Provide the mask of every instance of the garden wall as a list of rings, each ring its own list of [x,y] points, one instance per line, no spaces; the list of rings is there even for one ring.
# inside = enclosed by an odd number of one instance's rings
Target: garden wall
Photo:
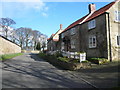
[[[21,53],[21,47],[7,39],[1,36],[0,37],[0,55],[5,54],[17,53]]]

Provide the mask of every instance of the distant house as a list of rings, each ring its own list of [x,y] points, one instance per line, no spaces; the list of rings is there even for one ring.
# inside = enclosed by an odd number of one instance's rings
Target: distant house
[[[89,4],[89,13],[80,19],[76,21],[70,25],[61,33],[60,34],[60,38],[59,42],[61,46],[60,49],[61,50],[75,52],[86,52],[88,58],[89,57],[100,57],[107,58],[112,61],[112,60],[116,60],[120,59],[120,39],[120,19],[120,0],[116,0],[115,2],[112,2],[107,5],[103,7],[98,10],[96,10],[96,8],[95,4]],[[51,40],[52,39],[53,35],[50,39]]]
[[[62,26],[62,24],[60,24],[60,29],[54,34],[52,34],[50,38],[48,38],[47,42],[48,40],[47,47],[48,51],[54,51],[59,50],[61,45],[59,45],[59,34],[63,31]]]

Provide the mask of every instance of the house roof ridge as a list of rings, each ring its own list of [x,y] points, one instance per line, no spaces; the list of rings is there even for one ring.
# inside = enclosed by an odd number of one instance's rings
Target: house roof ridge
[[[81,24],[89,18],[94,12],[92,12],[89,14],[88,15],[82,22],[78,23]]]

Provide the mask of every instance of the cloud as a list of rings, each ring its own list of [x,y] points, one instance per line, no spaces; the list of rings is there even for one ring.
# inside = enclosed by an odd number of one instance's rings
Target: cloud
[[[47,17],[48,17],[48,14],[44,12],[42,12],[42,16]]]
[[[45,13],[42,13],[48,11],[49,8],[47,7],[45,3],[41,0],[2,0],[2,4],[0,4],[1,7],[2,5],[2,9],[0,9],[0,13],[1,11],[2,13],[0,16],[0,18],[3,14],[4,17],[9,17],[7,16],[12,17],[25,17],[26,14],[33,10],[33,11],[37,11],[37,12],[42,14],[42,16],[49,16]]]
[[[42,2],[42,0],[0,0],[3,2]]]

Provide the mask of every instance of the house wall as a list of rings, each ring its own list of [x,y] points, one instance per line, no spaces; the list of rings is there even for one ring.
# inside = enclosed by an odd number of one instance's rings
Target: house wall
[[[92,29],[88,29],[88,23],[89,21],[80,25],[80,31],[79,29],[80,33],[80,39],[79,37],[80,45],[80,51],[85,51],[87,55],[87,57],[103,57],[108,58],[107,55],[108,55],[107,50],[107,41],[106,26],[106,15],[104,14],[100,16],[95,18],[96,22],[96,27]],[[96,47],[94,48],[89,48],[89,36],[90,36],[92,35],[96,36]]]
[[[47,46],[48,50],[49,51],[53,51],[57,50],[57,44],[55,43],[58,43],[52,40],[48,40],[50,41],[47,43],[48,48]]]
[[[64,37],[62,38],[61,38],[60,43],[62,43],[63,42],[63,38],[66,37],[67,36],[70,40],[70,47],[69,51],[74,52],[79,52],[79,25],[76,26],[72,28],[75,28],[75,34],[71,35],[71,29],[68,30],[62,33]],[[75,48],[71,48],[71,41],[74,41],[75,43]],[[65,44],[64,47],[65,49],[63,50],[67,51],[67,46]],[[62,35],[60,36],[62,37]]]
[[[17,45],[7,40],[0,36],[0,55],[5,54],[17,53],[21,53],[21,47],[20,47]]]
[[[112,52],[111,54],[112,58],[111,56],[112,60],[116,61],[114,60],[120,60],[120,46],[117,45],[117,36],[120,35],[120,22],[115,22],[115,11],[120,11],[120,2],[117,3],[110,8],[107,12],[109,12],[110,19],[109,17],[110,22],[110,33],[111,47],[111,52]],[[109,32],[108,30],[107,28],[107,32]],[[109,46],[108,49],[109,50],[110,50]],[[108,16],[107,19],[108,21]],[[109,56],[110,58],[110,53]],[[109,37],[109,33],[108,34]],[[109,40],[108,41],[109,43]]]

